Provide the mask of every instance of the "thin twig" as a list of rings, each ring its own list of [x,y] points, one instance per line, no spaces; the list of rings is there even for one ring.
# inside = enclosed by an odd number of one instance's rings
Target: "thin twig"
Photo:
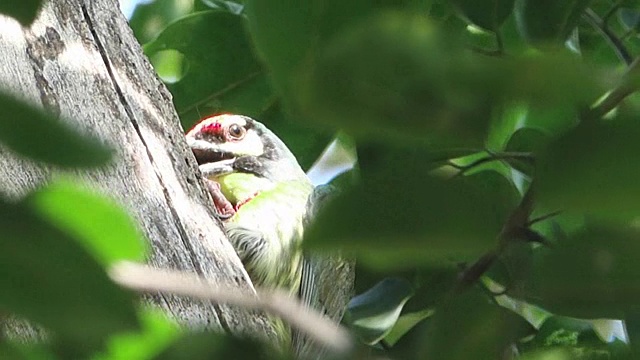
[[[533,154],[526,152],[505,152],[501,153],[492,153],[488,156],[476,160],[469,164],[465,165],[458,165],[450,161],[447,164],[455,168],[460,171],[455,176],[460,176],[473,168],[488,162],[506,160],[523,160],[533,162],[536,160]]]
[[[624,0],[618,0],[605,14],[602,18],[602,21],[605,26],[608,26],[609,22],[609,21],[614,14],[619,10]]]
[[[334,352],[340,354],[348,353],[354,346],[348,331],[341,326],[324,317],[319,313],[309,308],[296,299],[281,291],[266,290],[256,290],[257,294],[246,291],[241,291],[232,286],[215,283],[203,277],[194,274],[181,271],[154,268],[146,265],[123,261],[116,264],[109,271],[111,278],[118,284],[126,288],[140,292],[159,292],[185,296],[243,307],[243,308],[264,310],[278,316],[291,325]]]
[[[527,226],[530,226],[541,221],[543,221],[556,216],[560,214],[563,211],[559,210],[556,210],[556,211],[546,214],[536,218],[532,219],[528,221]]]
[[[592,9],[588,8],[583,14],[583,18],[591,25],[603,35],[613,48],[620,60],[629,65],[633,62],[633,58],[628,50],[624,44],[620,40],[608,27],[599,17]]]

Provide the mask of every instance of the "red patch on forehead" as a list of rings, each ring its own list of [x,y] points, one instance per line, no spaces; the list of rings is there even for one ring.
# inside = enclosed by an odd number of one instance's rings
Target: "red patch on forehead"
[[[205,124],[202,126],[201,131],[202,133],[214,135],[218,135],[222,133],[222,125],[218,122],[210,122],[212,123]]]

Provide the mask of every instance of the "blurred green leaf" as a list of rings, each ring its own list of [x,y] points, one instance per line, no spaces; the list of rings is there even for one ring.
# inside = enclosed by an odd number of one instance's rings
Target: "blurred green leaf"
[[[297,97],[305,113],[320,124],[329,124],[337,128],[343,128],[353,135],[403,143],[412,142],[451,146],[482,146],[490,117],[490,101],[493,90],[486,82],[492,75],[491,67],[481,58],[475,57],[441,36],[431,22],[425,17],[395,12],[386,12],[348,27],[322,50],[312,68],[300,78],[301,89]]]
[[[341,129],[361,139],[409,144],[414,143],[439,147],[481,147],[484,143],[495,108],[503,104],[523,103],[543,107],[574,108],[588,105],[600,96],[608,77],[586,65],[579,59],[561,54],[538,56],[520,56],[498,60],[472,53],[453,35],[425,16],[394,10],[402,6],[378,6],[356,2],[350,4],[313,8],[307,2],[295,9],[283,9],[281,14],[257,0],[248,3],[249,22],[256,45],[265,59],[276,86],[288,106],[293,108],[320,126]],[[279,14],[288,18],[267,23],[270,14]],[[278,40],[283,32],[295,33],[286,43]],[[339,16],[333,12],[339,10],[344,11]]]
[[[348,304],[344,320],[362,341],[368,344],[375,344],[387,335],[391,330],[395,324],[405,303],[413,295],[413,287],[407,280],[400,278],[386,278],[367,291],[354,297]]]
[[[244,339],[208,332],[190,333],[185,334],[154,359],[159,360],[180,360],[184,359],[197,360],[224,359],[286,359],[285,355],[277,353],[274,348],[268,353],[263,345],[248,339]]]
[[[0,118],[0,142],[19,154],[33,159],[66,168],[73,167],[89,167],[103,165],[111,159],[111,151],[104,146],[100,140],[79,134],[68,125],[5,94],[0,94],[0,106],[3,110],[3,114]]]
[[[35,19],[42,5],[43,1],[41,0],[3,0],[0,4],[0,13],[7,15],[14,18],[27,28]]]
[[[47,348],[47,346],[43,344],[39,344],[27,343],[19,341],[4,341],[0,343],[0,359],[23,360],[56,360],[60,357],[55,356],[51,349]]]
[[[6,311],[22,316],[39,324],[51,331],[53,337],[73,346],[74,354],[84,354],[100,348],[109,335],[118,332],[137,329],[138,325],[133,296],[110,281],[104,270],[87,251],[66,234],[23,205],[0,202],[0,289],[0,307]]]
[[[493,360],[502,358],[508,347],[518,340],[533,333],[535,329],[521,317],[495,304],[484,294],[477,290],[470,290],[457,296],[447,303],[438,308],[430,323],[427,331],[424,335],[423,352],[421,358],[438,359],[469,359],[469,355],[473,354],[473,359],[482,359]]]
[[[582,124],[574,130],[552,141],[537,161],[537,191],[539,200],[549,208],[578,211],[610,219],[627,220],[640,214],[640,203],[635,200],[640,197],[640,189],[637,185],[640,181],[640,171],[633,161],[640,158],[640,128],[634,119]]]
[[[496,32],[512,12],[515,0],[486,0],[482,1],[476,0],[452,0],[462,17],[466,19],[469,22],[477,26],[490,31]]]
[[[588,7],[592,0],[573,0],[567,1],[545,0],[516,0],[515,7],[515,13],[521,35],[528,41],[534,44],[550,44],[561,45],[568,37],[573,30],[577,25],[584,10]]]
[[[510,211],[516,206],[519,196],[515,187],[502,176],[492,171],[487,171],[468,176],[463,176],[448,180],[431,177],[428,162],[428,155],[418,152],[412,154],[395,151],[387,153],[385,158],[363,163],[360,154],[362,182],[338,196],[324,207],[307,233],[305,244],[314,247],[343,248],[354,251],[363,261],[373,265],[405,268],[417,264],[426,264],[452,258],[459,260],[474,259],[495,246],[496,237]]]
[[[37,213],[60,229],[71,235],[78,241],[99,261],[106,267],[119,260],[143,261],[146,256],[146,244],[142,239],[142,235],[128,214],[112,201],[65,181],[60,181],[31,194],[27,199],[27,204]]]
[[[586,318],[623,318],[627,312],[638,312],[640,306],[636,300],[640,295],[640,268],[636,257],[640,252],[640,232],[636,229],[607,226],[596,226],[592,225],[557,244],[552,248],[540,248],[536,253],[534,270],[528,290],[528,299],[533,302],[557,314]]]
[[[109,339],[106,351],[91,358],[94,360],[117,360],[124,359],[151,360],[171,346],[181,335],[178,324],[168,319],[166,314],[157,309],[147,308],[142,308],[139,312],[142,329],[138,332],[131,332],[115,334]]]
[[[559,349],[555,348],[553,349],[547,349],[536,351],[531,353],[525,354],[518,359],[525,360],[575,360],[572,354],[568,351],[564,349]]]

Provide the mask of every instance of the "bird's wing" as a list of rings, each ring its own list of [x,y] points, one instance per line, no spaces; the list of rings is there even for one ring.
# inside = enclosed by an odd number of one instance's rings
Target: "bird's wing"
[[[341,320],[348,302],[353,296],[355,273],[355,264],[353,260],[344,258],[338,253],[313,254],[306,252],[304,258],[299,295],[301,300],[310,307],[320,312],[337,323]],[[310,197],[307,206],[307,214],[304,224],[306,228],[323,205],[336,192],[332,186],[321,186],[316,188]],[[295,350],[301,359],[319,358],[321,351],[302,335],[294,332],[292,342]]]

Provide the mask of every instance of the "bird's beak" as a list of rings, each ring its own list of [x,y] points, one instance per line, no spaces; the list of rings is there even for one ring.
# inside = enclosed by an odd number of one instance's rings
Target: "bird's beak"
[[[210,142],[192,139],[188,139],[188,143],[195,157],[201,171],[205,177],[210,178],[232,172],[234,171],[233,166],[235,159],[235,155],[224,150]]]

